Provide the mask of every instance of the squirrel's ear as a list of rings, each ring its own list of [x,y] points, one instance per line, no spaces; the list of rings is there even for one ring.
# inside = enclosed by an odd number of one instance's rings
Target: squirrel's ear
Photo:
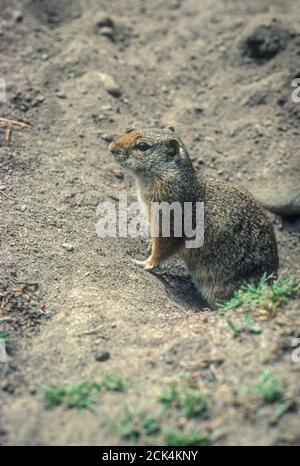
[[[168,155],[172,157],[177,156],[175,155],[179,154],[180,148],[179,143],[176,139],[172,139],[167,142]]]

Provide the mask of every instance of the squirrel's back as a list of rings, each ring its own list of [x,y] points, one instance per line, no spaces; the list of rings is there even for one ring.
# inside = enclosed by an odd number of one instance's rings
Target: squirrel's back
[[[202,247],[192,252],[187,249],[183,248],[182,255],[188,267],[196,278],[196,282],[201,283],[205,294],[208,299],[222,299],[232,294],[232,292],[248,281],[257,282],[265,272],[267,275],[276,274],[278,267],[278,251],[273,227],[270,220],[262,207],[247,190],[237,185],[204,175],[200,175],[199,182],[204,185],[204,243]]]

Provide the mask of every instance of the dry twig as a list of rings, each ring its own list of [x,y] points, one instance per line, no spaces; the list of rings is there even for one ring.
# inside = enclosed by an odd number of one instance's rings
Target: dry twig
[[[0,194],[1,194],[8,199],[13,200],[12,198],[2,191],[0,189]]]
[[[4,126],[5,128],[4,138],[7,143],[9,144],[11,140],[12,134],[13,129],[31,129],[32,127],[33,126],[29,123],[17,120],[13,120],[4,118],[0,118],[0,126]]]

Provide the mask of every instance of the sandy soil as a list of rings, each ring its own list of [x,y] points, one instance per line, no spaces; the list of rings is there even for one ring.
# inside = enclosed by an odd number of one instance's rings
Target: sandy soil
[[[120,192],[127,191],[130,200],[136,199],[134,181],[111,159],[107,146],[114,136],[135,125],[174,125],[185,141],[198,168],[216,176],[242,184],[268,203],[284,203],[291,187],[299,188],[299,132],[300,105],[291,100],[291,81],[299,75],[300,37],[300,9],[295,0],[255,0],[250,2],[207,0],[166,1],[116,0],[109,2],[92,0],[12,1],[0,0],[0,77],[7,82],[7,103],[0,103],[0,117],[15,118],[31,122],[33,130],[14,131],[11,146],[6,146],[1,133],[0,162],[2,192],[8,196],[0,195],[1,223],[0,283],[2,293],[9,293],[14,304],[5,327],[13,336],[9,357],[9,370],[0,380],[0,443],[5,445],[102,444],[128,444],[112,429],[110,419],[119,416],[125,405],[134,406],[142,402],[149,410],[165,382],[183,371],[190,372],[213,397],[208,417],[196,420],[202,430],[220,429],[223,433],[215,444],[295,444],[300,444],[299,403],[300,399],[299,366],[291,361],[291,340],[300,335],[298,302],[290,301],[275,319],[261,323],[263,331],[258,335],[246,334],[242,340],[233,338],[223,313],[200,310],[195,301],[193,286],[181,263],[175,258],[154,275],[137,269],[129,258],[146,258],[148,242],[142,239],[100,238],[96,235],[96,207],[100,201],[115,200]],[[93,412],[80,413],[63,407],[46,409],[42,399],[43,387],[94,378],[104,372],[114,372],[122,375],[127,384],[125,393],[103,393]],[[284,218],[272,215],[280,252],[281,269],[296,274],[300,263],[299,239],[300,225],[297,216]],[[271,366],[286,388],[290,409],[279,419],[274,419],[274,406],[265,404],[248,389],[266,366]],[[105,86],[98,72],[111,76],[118,86],[113,91]],[[110,357],[100,362],[99,352],[108,352]],[[79,335],[96,328],[95,334]]]

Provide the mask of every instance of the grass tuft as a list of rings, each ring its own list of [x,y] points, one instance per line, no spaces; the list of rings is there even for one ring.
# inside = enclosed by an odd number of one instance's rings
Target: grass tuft
[[[52,407],[60,405],[65,403],[68,408],[87,409],[92,409],[95,403],[93,396],[94,393],[100,390],[100,386],[92,382],[85,381],[85,382],[70,384],[67,387],[51,386],[45,391],[44,395],[44,399],[48,407]]]
[[[7,332],[1,331],[0,332],[0,339],[5,341],[6,342],[7,342],[9,338],[9,334]]]
[[[242,319],[234,323],[231,319],[227,319],[226,321],[229,328],[235,338],[240,337],[242,333],[260,334],[262,331],[262,329],[254,320],[252,315],[249,311],[245,313],[243,321]]]
[[[255,391],[263,398],[266,403],[282,402],[284,397],[284,393],[282,385],[279,380],[275,377],[271,368],[266,368],[259,376],[255,387]]]
[[[270,314],[274,314],[277,308],[286,302],[290,298],[294,297],[300,291],[300,282],[294,277],[283,277],[273,280],[265,274],[264,274],[259,282],[257,286],[250,283],[243,286],[240,290],[235,292],[233,296],[230,300],[224,301],[218,304],[218,307],[224,310],[231,310],[240,307],[246,307],[252,310],[258,309],[266,311]]]
[[[211,444],[211,438],[210,434],[201,432],[195,428],[185,429],[187,430],[173,429],[168,427],[162,430],[162,434],[163,440],[163,444],[169,446],[207,446]]]
[[[68,408],[85,409],[93,409],[95,402],[94,395],[102,390],[113,391],[124,391],[124,384],[122,378],[116,374],[106,374],[101,379],[94,381],[85,381],[78,383],[73,383],[63,386],[52,385],[44,391],[44,400],[47,407],[53,407],[65,404]]]
[[[173,380],[166,388],[164,392],[160,395],[158,399],[166,411],[172,407],[176,407],[181,410],[183,415],[187,418],[190,418],[201,415],[207,408],[207,405],[209,397],[207,393],[202,392],[193,386],[192,380],[185,379],[179,382]]]
[[[124,385],[124,381],[122,377],[118,374],[105,374],[100,381],[101,387],[108,391],[124,391],[125,386]]]
[[[148,443],[151,438],[155,435],[159,433],[160,429],[160,421],[158,417],[150,414],[141,407],[131,409],[125,406],[123,415],[114,423],[117,431],[123,438],[127,438],[134,442],[135,442],[139,439],[144,439],[144,442]]]
[[[158,398],[159,404],[159,409],[155,412],[150,412],[142,406],[135,408],[125,407],[122,415],[113,421],[113,426],[117,433],[124,439],[128,439],[132,442],[144,445],[158,445],[181,446],[204,445],[211,445],[218,437],[216,433],[210,432],[203,432],[194,424],[199,421],[199,417],[207,408],[209,395],[200,391],[197,386],[195,378],[181,375],[178,379],[175,379],[168,383]],[[170,421],[176,423],[174,427],[169,426]]]
[[[175,446],[209,445],[212,443],[212,436],[207,433],[203,433],[195,428],[172,428],[168,426],[162,427],[161,424],[164,418],[157,414],[155,415],[150,414],[142,408],[130,409],[127,406],[124,410],[124,414],[115,423],[116,430],[121,437],[129,439],[133,442],[137,442],[138,441],[144,444],[157,444],[158,438],[161,445]]]

